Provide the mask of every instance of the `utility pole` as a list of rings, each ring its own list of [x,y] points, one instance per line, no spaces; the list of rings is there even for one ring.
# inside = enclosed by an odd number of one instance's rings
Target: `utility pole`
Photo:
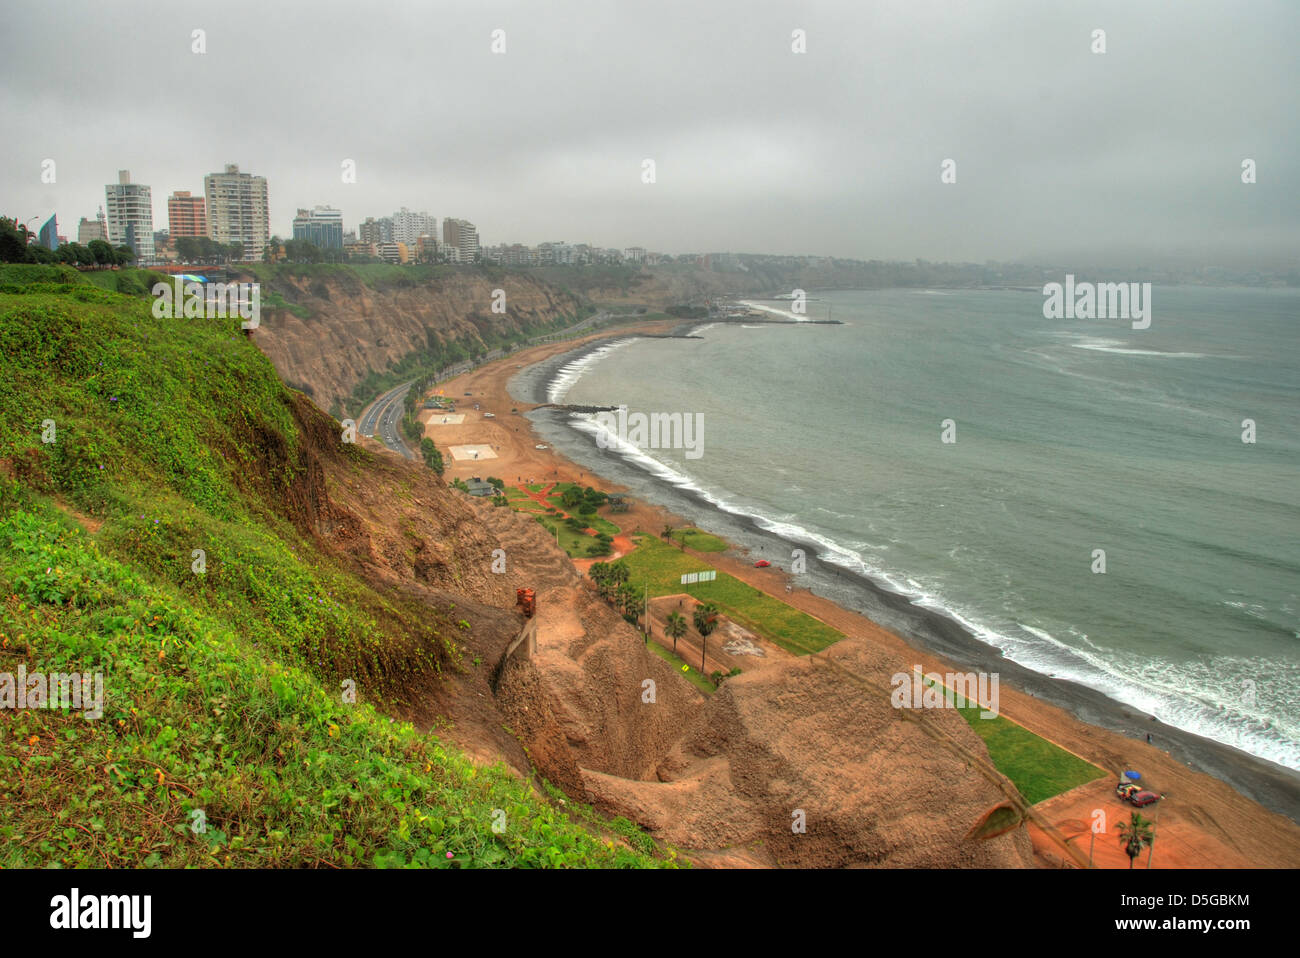
[[[1151,861],[1153,856],[1154,842],[1156,835],[1156,826],[1158,818],[1158,804],[1157,806],[1156,813],[1152,821],[1152,831],[1149,847],[1147,867],[1148,871],[1151,867]]]

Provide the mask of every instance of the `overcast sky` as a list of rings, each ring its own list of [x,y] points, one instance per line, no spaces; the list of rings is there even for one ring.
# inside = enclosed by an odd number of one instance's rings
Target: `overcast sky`
[[[1294,263],[1300,255],[1300,109],[1300,2],[926,2],[727,0],[465,0],[461,2],[331,2],[64,2],[2,5],[0,212],[39,225],[52,211],[71,240],[81,216],[93,216],[120,167],[152,187],[156,229],[166,227],[166,196],[176,188],[202,193],[202,177],[230,162],[268,178],[272,232],[288,236],[295,209],[324,203],[342,209],[346,228],[404,207],[473,220],[483,243],[562,241],[678,252],[723,250],[889,259],[1147,262]],[[1245,157],[1258,163],[1257,184],[1240,182]],[[341,183],[342,160],[356,160],[357,183]],[[57,183],[41,183],[41,163],[56,160]],[[956,161],[956,184],[940,183],[941,163]],[[192,30],[206,30],[206,54],[192,53]],[[806,54],[791,52],[794,29],[806,30]],[[494,29],[505,30],[506,53],[490,51]],[[645,158],[656,163],[656,183],[641,182]],[[1105,30],[1106,53],[1091,52],[1097,28]]]

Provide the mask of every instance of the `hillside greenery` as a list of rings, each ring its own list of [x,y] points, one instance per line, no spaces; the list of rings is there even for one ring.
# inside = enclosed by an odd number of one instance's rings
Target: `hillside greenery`
[[[614,830],[580,825],[507,769],[475,767],[452,746],[399,720],[405,706],[461,668],[462,612],[377,591],[302,532],[313,457],[327,455],[361,476],[372,458],[356,445],[332,444],[338,426],[278,381],[270,363],[231,320],[155,320],[146,301],[58,267],[0,267],[0,672],[103,674],[103,716],[95,720],[74,709],[0,708],[0,867],[312,867],[641,866],[673,863],[652,843],[628,843]]]

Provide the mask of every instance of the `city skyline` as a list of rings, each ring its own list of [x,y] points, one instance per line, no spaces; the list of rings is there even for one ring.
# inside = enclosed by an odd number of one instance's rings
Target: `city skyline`
[[[1108,1],[1081,12],[1016,2],[939,9],[821,3],[763,9],[725,1],[701,10],[685,3],[609,9],[562,2],[553,12],[509,2],[484,10],[465,4],[303,18],[245,3],[147,18],[148,5],[126,2],[111,12],[88,4],[17,8],[8,14],[15,34],[33,38],[10,55],[0,117],[14,136],[0,161],[3,209],[22,220],[58,213],[66,223],[93,214],[115,169],[129,169],[162,200],[176,190],[200,191],[204,174],[235,162],[271,183],[271,233],[288,237],[296,209],[332,206],[353,223],[403,207],[470,216],[491,241],[536,244],[559,236],[616,248],[639,245],[674,253],[711,250],[933,261],[1162,260],[1270,265],[1294,260],[1300,244],[1296,118],[1288,93],[1300,83],[1294,52],[1300,9],[1264,2],[1233,16],[1239,42],[1222,46],[1220,4],[1180,4],[1178,19]],[[127,93],[107,102],[87,95],[77,70],[39,70],[46,61],[93,63],[109,44],[125,59],[149,64],[150,95]],[[352,66],[344,55],[317,83],[281,53],[292,48],[389,51],[380,68]],[[208,144],[205,103],[220,102],[220,143]],[[947,64],[942,81],[914,66],[925,61]],[[455,95],[438,77],[455,76],[474,96]],[[57,163],[56,183],[40,181],[45,160]],[[1256,183],[1241,182],[1246,159],[1259,167]],[[230,75],[257,76],[257,83],[221,85]],[[643,182],[643,161],[655,161],[655,182]],[[355,163],[356,182],[342,182],[346,161]],[[1095,52],[1097,29],[1105,30],[1105,53]],[[955,182],[940,181],[950,159]]]

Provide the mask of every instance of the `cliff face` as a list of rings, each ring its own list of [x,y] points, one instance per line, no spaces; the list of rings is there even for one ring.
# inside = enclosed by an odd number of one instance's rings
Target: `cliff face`
[[[469,348],[491,338],[521,332],[527,328],[575,317],[581,305],[576,297],[526,273],[487,274],[468,270],[446,271],[446,275],[371,284],[364,281],[360,273],[345,266],[296,274],[290,270],[273,270],[239,279],[262,282],[262,318],[253,340],[271,360],[284,381],[307,392],[319,407],[328,411],[337,400],[348,413],[356,413],[347,400],[356,385],[372,372],[382,373],[409,354],[458,342]],[[505,314],[492,312],[495,289],[505,291]]]

